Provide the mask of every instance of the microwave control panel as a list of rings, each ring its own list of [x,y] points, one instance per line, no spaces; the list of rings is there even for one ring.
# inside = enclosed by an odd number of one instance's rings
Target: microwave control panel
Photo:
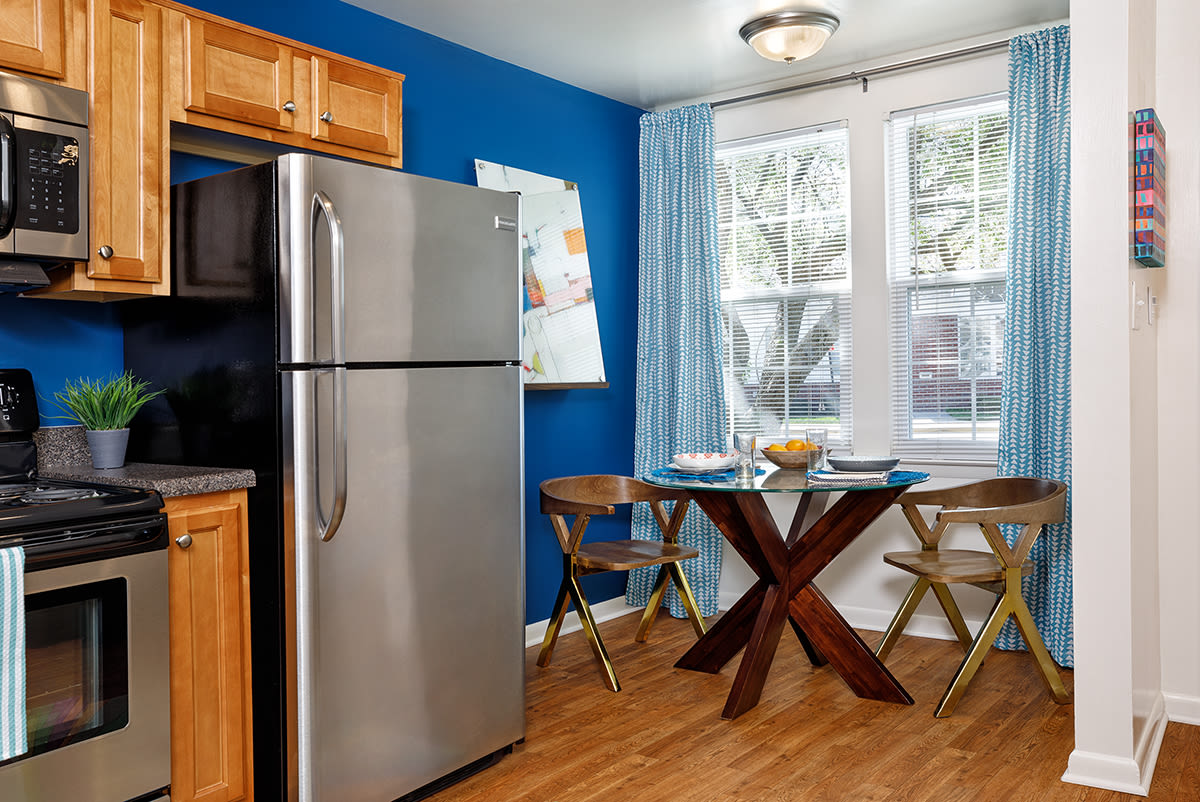
[[[18,128],[16,133],[17,201],[17,216],[14,227],[19,229],[73,234],[79,232],[79,190],[80,184],[79,141],[71,137]]]

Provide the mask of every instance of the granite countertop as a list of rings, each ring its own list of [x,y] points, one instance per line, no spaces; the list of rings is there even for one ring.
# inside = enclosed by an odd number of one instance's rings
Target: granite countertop
[[[91,458],[83,428],[79,426],[56,426],[39,429],[34,436],[38,451],[38,474],[50,478],[90,481],[114,485],[155,489],[164,497],[181,496],[246,488],[255,486],[256,478],[253,470],[241,469],[153,464],[132,462],[116,469],[96,469],[92,467]]]

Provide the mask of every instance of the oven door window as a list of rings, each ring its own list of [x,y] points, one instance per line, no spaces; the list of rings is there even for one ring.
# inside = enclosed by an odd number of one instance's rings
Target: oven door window
[[[128,644],[127,587],[124,577],[26,595],[27,709],[29,751],[18,760],[120,729],[128,724]]]

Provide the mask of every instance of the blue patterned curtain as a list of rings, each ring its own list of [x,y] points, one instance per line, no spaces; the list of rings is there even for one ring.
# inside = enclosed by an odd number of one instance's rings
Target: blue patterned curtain
[[[673,453],[724,450],[725,408],[722,383],[719,266],[713,120],[710,106],[703,104],[644,115],[641,119],[640,156],[639,298],[634,459],[635,475],[642,476],[668,464]],[[699,549],[700,557],[681,563],[704,616],[716,614],[721,558],[721,535],[694,504],[683,525],[679,542]],[[626,596],[628,604],[641,606],[647,603],[657,568],[630,571]],[[661,539],[661,534],[647,505],[635,505],[632,536],[641,539]],[[673,587],[667,591],[672,616],[686,616]]]
[[[1070,353],[1070,39],[1067,25],[1015,37],[1010,41],[1009,111],[1010,137],[1010,231],[1005,328],[1005,359],[1001,406],[998,476],[1037,476],[1071,482]],[[1036,571],[1024,581],[1023,592],[1049,652],[1060,665],[1073,667],[1072,553],[1069,500],[1066,523],[1048,526],[1030,554]],[[995,644],[1004,649],[1024,649],[1023,641],[1010,619]]]

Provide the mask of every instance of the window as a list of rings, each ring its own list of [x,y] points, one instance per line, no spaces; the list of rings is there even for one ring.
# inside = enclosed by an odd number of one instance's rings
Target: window
[[[804,436],[807,427],[827,428],[831,443],[850,443],[850,298],[848,128],[835,124],[718,145],[717,166],[725,388],[730,430],[754,430],[763,442]]]
[[[893,113],[888,124],[889,273],[891,281],[893,452],[901,456],[994,461],[997,447],[1002,364],[1008,227],[1008,132],[1006,100],[1002,95]]]

